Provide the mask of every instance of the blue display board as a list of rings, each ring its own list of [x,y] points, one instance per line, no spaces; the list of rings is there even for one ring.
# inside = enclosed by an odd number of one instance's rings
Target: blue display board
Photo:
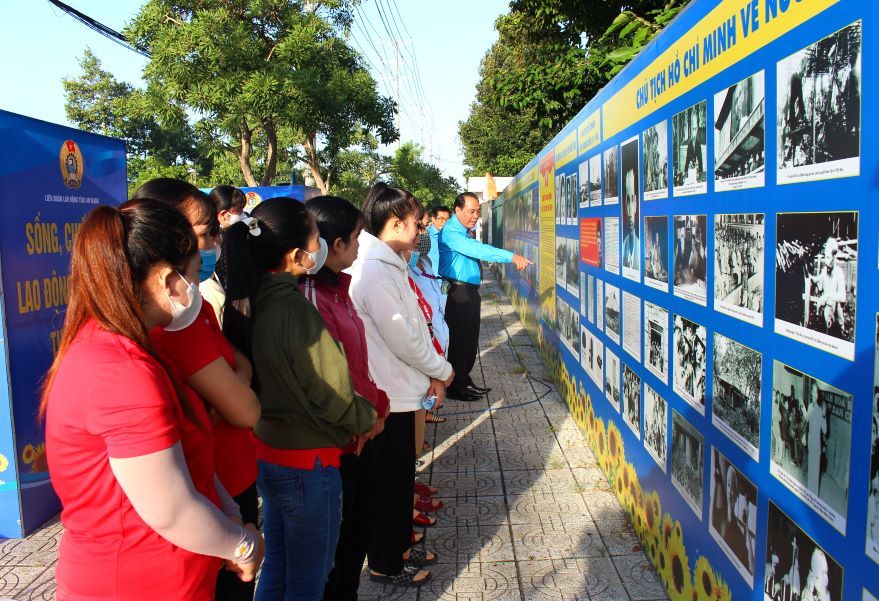
[[[514,180],[503,195],[503,238],[506,248],[538,260],[532,271],[507,270],[510,289],[524,315],[536,328],[542,351],[673,599],[824,599],[853,601],[879,594],[879,437],[877,317],[879,151],[869,143],[879,132],[879,121],[872,109],[877,90],[874,61],[879,54],[879,8],[875,2],[848,0],[696,0],[580,112]]]
[[[0,111],[0,213],[4,216],[0,220],[0,320],[3,328],[0,356],[0,537],[19,537],[42,524],[61,508],[49,481],[43,431],[36,414],[40,384],[58,346],[66,307],[69,259],[74,237],[84,216],[97,204],[118,204],[126,199],[126,159],[124,142]]]

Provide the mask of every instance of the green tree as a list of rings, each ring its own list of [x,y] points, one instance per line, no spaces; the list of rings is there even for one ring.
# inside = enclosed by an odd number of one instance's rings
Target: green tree
[[[68,120],[79,128],[124,140],[127,146],[128,172],[131,191],[151,177],[165,176],[186,178],[192,168],[206,168],[211,162],[202,153],[193,130],[185,118],[177,114],[167,123],[160,123],[149,108],[145,93],[125,82],[119,81],[110,73],[103,69],[100,59],[88,48],[79,62],[82,72],[79,76],[62,79],[65,96],[65,109]]]
[[[413,142],[406,142],[399,147],[390,161],[390,167],[387,179],[390,185],[408,190],[424,205],[429,207],[438,204],[451,204],[452,199],[457,195],[460,189],[459,183],[452,177],[445,176],[439,168],[423,159],[423,147]]]
[[[305,163],[321,191],[327,192],[334,161],[364,132],[374,134],[385,144],[398,139],[393,120],[395,102],[378,94],[376,82],[362,63],[361,57],[345,42],[356,0],[147,0],[126,31],[127,38],[150,52],[151,58],[144,71],[152,107],[159,114],[184,110],[197,116],[199,130],[218,150],[234,155],[247,185],[268,185],[274,180],[279,164]]]
[[[467,164],[475,174],[487,171],[511,175],[517,172],[568,122],[681,10],[688,0],[605,0],[585,2],[581,0],[511,0],[510,12],[497,18],[496,25],[499,37],[483,60],[476,101],[467,120],[458,125]]]

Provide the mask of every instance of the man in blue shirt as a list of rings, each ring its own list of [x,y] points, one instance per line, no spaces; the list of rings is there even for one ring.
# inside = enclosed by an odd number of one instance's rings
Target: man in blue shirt
[[[454,369],[455,377],[446,394],[451,398],[464,401],[474,401],[483,397],[491,389],[476,386],[470,376],[478,349],[481,309],[481,298],[479,294],[481,279],[480,260],[501,263],[513,263],[520,272],[532,262],[520,255],[488,245],[474,239],[473,230],[480,216],[479,200],[474,194],[465,192],[457,196],[454,203],[454,215],[441,230],[439,237],[439,274],[450,283],[445,315],[450,337],[448,359]]]
[[[438,274],[439,266],[439,236],[441,231],[451,216],[451,212],[446,206],[438,205],[431,210],[431,223],[426,228],[431,240],[431,249],[428,255],[435,274]]]

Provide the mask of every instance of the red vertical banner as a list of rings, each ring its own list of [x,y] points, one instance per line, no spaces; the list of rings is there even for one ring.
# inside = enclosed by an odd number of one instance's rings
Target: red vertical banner
[[[602,245],[602,218],[580,218],[580,260],[585,263],[595,267],[601,267]]]

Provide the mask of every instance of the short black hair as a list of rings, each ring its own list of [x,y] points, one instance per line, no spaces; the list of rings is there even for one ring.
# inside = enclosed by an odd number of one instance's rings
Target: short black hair
[[[420,218],[424,209],[411,193],[403,189],[391,187],[380,181],[371,188],[364,203],[363,208],[364,228],[371,234],[375,236],[379,235],[389,220],[395,217],[401,221],[414,214],[416,219]]]
[[[131,200],[146,198],[154,199],[176,208],[184,214],[193,226],[200,225],[208,226],[210,235],[216,237],[221,229],[213,202],[208,195],[191,184],[182,180],[171,178],[155,178],[138,187]]]
[[[466,197],[471,197],[477,200],[478,203],[479,198],[475,193],[471,192],[464,192],[457,195],[454,202],[454,208],[464,208],[466,201]]]
[[[338,196],[322,195],[309,200],[304,204],[314,217],[321,237],[325,240],[328,246],[332,247],[336,239],[341,238],[346,244],[354,232],[363,227],[363,216],[360,210],[347,200]]]
[[[439,212],[447,212],[451,217],[452,211],[447,206],[443,205],[435,205],[431,210],[431,216],[436,218]]]

